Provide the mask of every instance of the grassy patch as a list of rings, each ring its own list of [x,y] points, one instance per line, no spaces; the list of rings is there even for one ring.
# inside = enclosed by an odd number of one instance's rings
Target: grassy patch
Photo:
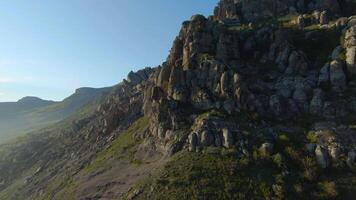
[[[236,160],[236,152],[226,152],[217,148],[209,148],[204,154],[183,152],[177,154],[164,168],[160,175],[142,182],[140,187],[143,188],[143,193],[136,199],[242,199],[250,197],[265,199],[274,196],[272,186],[274,182],[273,174],[277,171],[272,161],[265,160],[261,160],[257,162],[249,161],[246,159]],[[266,167],[260,168],[261,164]]]
[[[110,160],[117,159],[130,159],[134,163],[140,163],[140,161],[133,159],[131,154],[130,149],[135,146],[139,142],[134,138],[135,134],[144,131],[148,127],[149,121],[149,117],[142,117],[134,123],[126,130],[119,135],[111,144],[108,148],[99,153],[95,159],[91,163],[91,164],[86,167],[85,171],[89,172],[99,168],[109,167],[105,164]]]

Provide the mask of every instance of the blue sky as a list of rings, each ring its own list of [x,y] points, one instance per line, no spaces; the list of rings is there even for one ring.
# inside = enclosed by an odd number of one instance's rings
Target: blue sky
[[[76,88],[87,86],[92,87],[101,87],[113,85],[121,81],[130,70],[137,70],[145,66],[156,66],[160,64],[166,59],[173,40],[179,31],[182,22],[194,14],[199,13],[207,16],[211,14],[218,0],[81,0],[5,0],[0,2],[0,102],[9,101],[15,101],[24,96],[37,96],[45,99],[60,100],[74,92]]]

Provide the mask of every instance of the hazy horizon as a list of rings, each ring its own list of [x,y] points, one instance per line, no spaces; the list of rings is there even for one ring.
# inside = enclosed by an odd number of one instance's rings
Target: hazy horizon
[[[16,101],[26,96],[34,96],[48,100],[60,101],[74,92],[79,87],[92,87],[97,88],[115,85],[125,77],[130,70],[134,71],[147,66],[157,66],[164,61],[178,32],[182,21],[189,19],[192,14],[200,13],[207,16],[211,14],[217,0],[202,1],[198,0],[184,0],[177,2],[158,0],[151,1],[133,0],[122,0],[118,1],[112,0],[103,1],[93,0],[57,1],[51,0],[43,2],[38,0],[34,1],[14,0],[16,1],[0,1],[0,24],[1,28],[0,47],[0,102],[11,102]]]

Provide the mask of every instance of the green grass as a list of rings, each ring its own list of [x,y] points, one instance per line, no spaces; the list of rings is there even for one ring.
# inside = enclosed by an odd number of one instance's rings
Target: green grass
[[[96,158],[91,162],[91,164],[86,167],[85,171],[89,172],[101,168],[108,167],[107,162],[114,159],[116,160],[121,159],[131,159],[132,163],[140,164],[142,162],[131,157],[133,152],[132,153],[131,148],[138,144],[139,140],[135,139],[135,134],[144,131],[148,127],[149,121],[149,117],[142,117],[134,123],[126,130],[119,135],[111,144],[108,148],[97,154]]]
[[[264,199],[272,196],[272,186],[274,182],[273,174],[276,172],[276,168],[272,161],[266,161],[262,160],[257,162],[249,162],[245,160],[241,161],[235,158],[236,152],[232,151],[224,151],[220,149],[211,147],[204,154],[196,153],[181,152],[175,155],[172,160],[166,165],[161,173],[157,176],[143,181],[139,187],[143,188],[143,193],[136,199],[238,199],[251,197]],[[262,164],[266,167],[256,171]]]
[[[120,161],[127,161],[131,164],[136,165],[140,165],[144,163],[142,161],[134,158],[135,148],[140,142],[135,136],[140,133],[146,130],[148,126],[149,122],[149,117],[142,117],[135,122],[118,136],[115,140],[111,142],[110,146],[97,154],[93,161],[82,170],[79,172],[78,176],[81,177],[97,171],[102,170],[108,169]],[[75,199],[75,192],[79,184],[76,178],[68,171],[54,177],[49,181],[45,190],[45,194],[40,197],[39,200],[56,199],[66,199],[70,200]]]

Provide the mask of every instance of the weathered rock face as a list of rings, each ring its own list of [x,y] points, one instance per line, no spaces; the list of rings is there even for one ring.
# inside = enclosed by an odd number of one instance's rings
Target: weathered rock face
[[[354,26],[349,27],[345,35],[345,43],[344,45],[346,49],[346,60],[347,68],[348,72],[352,75],[355,75],[356,73],[356,25],[352,25]]]
[[[180,33],[173,44],[170,54],[167,60],[152,78],[152,85],[155,89],[154,95],[145,95],[145,105],[150,105],[145,113],[151,116],[153,135],[180,127],[180,124],[190,123],[187,116],[190,112],[183,109],[182,104],[191,106],[192,110],[208,111],[214,109],[233,114],[241,111],[255,114],[263,118],[282,121],[295,120],[305,114],[310,114],[320,117],[330,119],[347,116],[352,109],[347,108],[352,105],[352,98],[342,100],[330,97],[341,94],[349,88],[351,72],[344,69],[347,64],[339,58],[345,48],[339,46],[330,50],[329,54],[333,61],[325,60],[325,66],[317,66],[308,59],[312,56],[297,48],[288,36],[288,31],[271,26],[260,27],[250,32],[238,31],[230,28],[236,26],[226,22],[220,23],[211,18],[207,19],[200,15],[194,15],[191,20],[183,23]],[[245,1],[231,1],[224,7],[224,1],[222,1],[215,12],[218,18],[222,16],[225,9],[242,9],[239,5]],[[210,137],[210,134],[204,133],[204,144],[210,144],[212,140],[224,142],[223,138]],[[228,17],[232,17],[240,13],[235,10]],[[348,33],[345,37],[350,39],[352,34]],[[274,65],[270,69],[263,65]],[[310,38],[311,33],[303,35]],[[347,42],[348,47],[353,43]]]
[[[248,21],[255,21],[263,18],[270,17],[278,16],[284,14],[297,11],[301,13],[304,13],[308,11],[321,10],[326,10],[333,14],[340,12],[340,5],[337,0],[316,0],[308,1],[308,4],[301,0],[261,0],[257,1],[245,0],[221,0],[218,5],[215,9],[214,14],[214,20],[230,21],[234,19],[240,21],[240,19]],[[327,17],[326,12],[320,15],[320,14],[316,16],[317,20],[323,24],[327,23]]]

